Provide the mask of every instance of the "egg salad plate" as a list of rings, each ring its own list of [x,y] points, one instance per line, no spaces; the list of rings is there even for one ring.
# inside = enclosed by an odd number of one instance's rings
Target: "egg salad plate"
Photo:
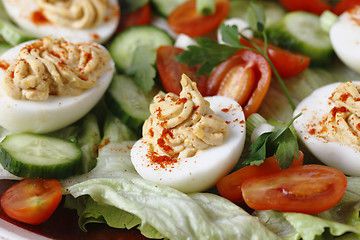
[[[277,1],[216,0],[0,0],[0,240],[130,239],[256,239],[283,240],[360,239],[359,215],[360,211],[360,51],[358,40],[360,33],[360,7],[349,0],[326,1],[281,0]]]

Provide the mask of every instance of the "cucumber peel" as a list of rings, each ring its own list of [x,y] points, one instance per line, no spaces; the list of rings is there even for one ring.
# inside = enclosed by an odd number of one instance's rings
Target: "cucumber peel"
[[[0,143],[0,162],[4,169],[17,176],[26,178],[59,179],[65,178],[76,174],[81,162],[82,152],[80,148],[74,143],[61,138],[29,133],[23,133],[19,134],[9,135]]]

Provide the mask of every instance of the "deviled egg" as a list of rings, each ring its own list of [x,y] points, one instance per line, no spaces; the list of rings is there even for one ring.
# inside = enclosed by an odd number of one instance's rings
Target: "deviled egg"
[[[101,45],[91,42],[73,42],[46,37],[46,38],[23,43],[5,52],[0,58],[0,112],[0,126],[14,132],[26,132],[45,133],[60,129],[78,120],[91,110],[104,94],[111,81],[115,69],[113,60],[107,50]]]
[[[117,0],[71,0],[67,1],[59,0],[2,0],[5,8],[12,20],[22,28],[26,30],[34,36],[40,38],[47,36],[58,38],[62,37],[94,41],[101,43],[106,41],[115,31],[120,19],[120,8]]]
[[[343,63],[356,72],[360,73],[360,47],[359,43],[360,33],[360,6],[356,6],[348,11],[345,11],[332,26],[330,30],[330,39],[334,50],[336,54],[340,59]]]
[[[145,122],[143,128],[143,138],[135,143],[131,151],[131,160],[138,173],[145,179],[170,186],[184,192],[194,192],[203,191],[215,185],[217,180],[231,171],[239,159],[243,149],[245,140],[245,118],[241,106],[235,101],[226,97],[218,96],[203,98],[197,89],[195,84],[183,73],[181,84],[183,89],[179,96],[172,93],[158,95],[154,97],[154,102],[150,107],[151,116]]]
[[[299,136],[309,150],[321,161],[327,165],[338,169],[346,174],[354,176],[360,176],[360,92],[360,82],[348,82],[346,83],[335,83],[321,87],[314,92],[299,103],[294,112],[295,116],[302,112],[302,115],[295,120],[293,124]]]

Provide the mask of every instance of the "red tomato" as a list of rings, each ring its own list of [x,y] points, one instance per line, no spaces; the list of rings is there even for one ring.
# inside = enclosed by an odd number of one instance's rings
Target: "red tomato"
[[[7,215],[12,218],[25,223],[36,225],[46,221],[53,213],[61,201],[62,193],[60,183],[56,180],[28,179],[24,179],[12,186],[4,192],[1,198],[1,206]]]
[[[173,12],[169,15],[167,20],[170,28],[177,33],[183,33],[189,36],[194,37],[203,35],[216,29],[227,16],[230,10],[230,4],[229,0],[215,0],[216,10],[214,14],[208,15],[202,15],[197,12],[196,7],[196,0],[189,0],[176,8]]]
[[[218,95],[232,97],[236,96],[235,99],[242,103],[242,106],[246,117],[256,112],[259,108],[266,94],[270,84],[271,78],[271,67],[263,56],[252,51],[243,49],[238,51],[231,57],[217,66],[210,75],[207,84],[207,96]]]
[[[298,212],[310,214],[314,214],[322,212],[329,209],[337,204],[341,199],[346,189],[347,183],[347,178],[342,172],[334,168],[322,165],[304,165],[286,169],[282,171],[268,175],[257,177],[246,180],[242,185],[243,198],[248,206],[257,210],[277,210],[285,212]]]
[[[202,95],[206,95],[206,84],[207,78],[205,75],[199,76],[196,73],[199,67],[190,67],[186,64],[180,63],[175,60],[175,57],[185,50],[172,46],[160,46],[157,50],[157,57],[156,62],[159,75],[163,86],[166,92],[172,92],[179,95],[182,89],[180,82],[181,76],[184,73],[193,81],[197,83],[197,87],[199,91]]]
[[[268,43],[267,47],[267,51],[270,59],[274,65],[279,74],[283,78],[289,78],[295,76],[306,69],[310,63],[310,57],[304,55],[299,53],[294,53],[276,46],[270,43]],[[240,42],[245,46],[251,47],[253,48],[254,46],[244,38],[240,38]],[[252,39],[256,44],[262,48],[263,48],[264,43],[262,39]]]
[[[140,25],[145,25],[149,24],[151,16],[151,12],[150,3],[148,3],[133,12],[121,15],[121,18],[119,28],[118,26],[119,31],[121,31],[130,27]]]
[[[230,174],[225,176],[218,181],[216,185],[220,195],[238,204],[245,202],[242,196],[242,185],[244,181],[253,177],[263,176],[269,174],[277,172],[282,171],[278,164],[275,155],[264,160],[262,164],[258,166],[254,165],[250,165],[240,169]],[[293,164],[289,167],[299,166],[303,164],[303,154],[300,150],[298,159],[294,158]]]
[[[357,5],[360,5],[360,0],[343,0],[339,2],[338,2],[332,10],[335,14],[339,15],[346,11],[351,9],[352,8]]]
[[[310,12],[319,15],[321,15],[322,12],[326,10],[330,10],[331,8],[330,4],[325,1],[321,0],[279,0],[279,1],[287,10],[292,11],[300,11],[298,10]]]

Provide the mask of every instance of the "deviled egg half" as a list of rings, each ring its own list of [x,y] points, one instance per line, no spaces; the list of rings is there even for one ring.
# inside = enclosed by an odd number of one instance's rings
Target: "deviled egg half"
[[[45,133],[57,130],[73,123],[78,120],[91,110],[104,94],[111,81],[115,69],[113,60],[107,50],[102,46],[93,42],[77,42],[47,37],[46,38],[23,43],[5,52],[0,58],[0,126],[14,132],[24,132]]]
[[[150,107],[151,116],[145,122],[143,126],[143,137],[135,143],[131,151],[131,160],[138,173],[145,179],[170,186],[184,192],[197,192],[205,190],[213,186],[223,176],[231,171],[239,159],[245,143],[245,117],[241,106],[235,101],[226,97],[218,96],[202,98],[195,84],[184,73],[181,80],[182,90],[179,96],[172,93],[165,94],[161,93],[154,97],[154,101]]]
[[[360,92],[360,82],[347,82],[345,83],[335,83],[321,87],[314,92],[299,103],[294,112],[295,116],[302,112],[302,115],[295,120],[293,124],[296,131],[308,149],[321,161],[327,165],[338,169],[346,174],[354,176],[360,176]]]
[[[120,18],[120,8],[117,0],[70,0],[66,1],[60,0],[2,0],[5,8],[8,14],[14,22],[34,36],[40,38],[47,36],[58,38],[62,37],[94,41],[101,43],[106,41],[115,31],[118,25]]]
[[[337,20],[332,26],[330,30],[330,39],[334,50],[336,54],[340,59],[343,63],[356,72],[360,73],[360,47],[359,43],[360,35],[360,6],[355,6],[355,7],[341,14]]]

